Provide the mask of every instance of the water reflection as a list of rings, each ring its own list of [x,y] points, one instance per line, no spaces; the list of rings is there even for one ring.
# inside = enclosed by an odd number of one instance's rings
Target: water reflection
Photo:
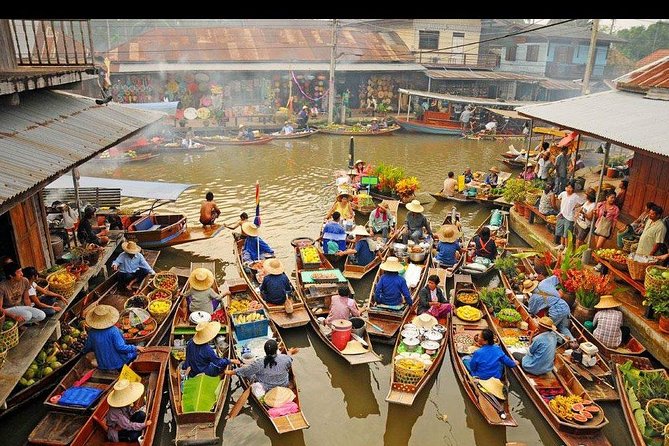
[[[369,367],[350,367],[344,370],[331,360],[326,363],[328,370],[327,374],[330,376],[331,385],[333,389],[341,389],[349,418],[366,418],[371,414],[380,414],[379,405],[372,390],[371,375],[370,369],[375,366],[371,363]]]

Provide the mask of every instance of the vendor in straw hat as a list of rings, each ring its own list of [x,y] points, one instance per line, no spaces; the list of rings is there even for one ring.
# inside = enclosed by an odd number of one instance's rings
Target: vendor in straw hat
[[[452,305],[448,301],[444,295],[443,290],[439,285],[441,279],[436,275],[430,275],[424,288],[419,293],[419,302],[416,310],[418,314],[428,313],[438,319],[441,318],[445,318],[452,309]]]
[[[245,262],[255,261],[271,257],[274,257],[274,252],[270,246],[263,240],[259,236],[259,231],[258,226],[251,222],[244,222],[241,227],[243,234],[246,235],[245,242],[242,251],[242,260]]]
[[[375,210],[371,212],[369,218],[367,226],[372,230],[374,235],[379,234],[383,237],[384,241],[387,241],[395,226],[395,220],[393,216],[389,211],[389,204],[385,201],[380,202]]]
[[[354,247],[336,253],[337,256],[349,255],[349,261],[356,265],[365,266],[372,262],[379,253],[379,247],[376,241],[371,238],[365,227],[361,225],[357,225],[352,232],[352,234],[355,238],[355,243]]]
[[[126,290],[131,290],[134,286],[139,284],[147,275],[156,273],[151,266],[150,266],[141,252],[141,247],[133,241],[128,241],[121,244],[123,251],[112,263],[112,269],[118,272],[118,282],[121,287],[125,286]]]
[[[350,201],[351,197],[348,193],[341,193],[337,196],[336,201],[328,213],[326,218],[330,218],[334,212],[338,212],[344,220],[354,220],[355,214]]]
[[[435,235],[438,237],[439,242],[437,246],[437,252],[435,260],[442,267],[449,268],[457,264],[461,255],[460,252],[461,247],[459,241],[458,241],[461,235],[456,225],[442,225]]]
[[[126,379],[120,379],[114,385],[112,390],[107,397],[107,401],[109,409],[105,417],[105,423],[107,426],[107,439],[112,442],[136,442],[141,436],[144,429],[152,424],[152,420],[146,421],[146,412],[139,410],[133,410],[135,406],[140,403],[140,399],[144,394],[145,388],[143,384],[139,382],[131,382]]]
[[[200,373],[204,373],[208,376],[219,376],[231,364],[240,364],[240,361],[235,359],[231,360],[219,357],[209,343],[218,335],[221,329],[221,323],[216,321],[197,323],[195,334],[189,341],[186,348],[186,358],[181,367],[187,371],[189,377],[194,377]]]
[[[284,135],[289,135],[293,133],[294,133],[294,129],[292,126],[289,121],[285,121],[284,125],[280,133]]]
[[[489,173],[486,175],[484,183],[489,186],[494,188],[498,186],[499,177],[498,176],[500,172],[500,170],[496,167],[494,166],[489,169]]]
[[[619,308],[622,304],[611,295],[603,295],[595,306],[598,310],[593,319],[593,324],[595,328],[593,334],[602,344],[609,348],[614,349],[620,346],[624,338],[629,336],[629,327],[623,327],[623,315]]]
[[[256,397],[260,397],[273,388],[279,386],[284,387],[288,387],[290,381],[289,374],[293,359],[292,356],[296,354],[299,350],[294,347],[287,350],[288,354],[278,353],[278,345],[276,339],[268,339],[264,345],[265,357],[257,359],[252,363],[236,369],[224,371],[226,375],[235,375],[255,381],[251,386],[253,392]]]
[[[252,130],[241,124],[239,127],[239,131],[237,139],[242,140],[247,140],[251,141],[255,139],[255,136]]]
[[[570,307],[568,303],[561,298],[561,292],[557,288],[559,280],[554,274],[538,283],[537,281],[527,280],[523,281],[522,290],[523,294],[530,296],[528,303],[528,309],[531,315],[540,316],[546,315],[550,317],[560,333],[569,338],[573,337],[569,329],[570,325]]]
[[[495,344],[495,338],[493,333],[490,329],[486,328],[476,335],[474,340],[478,349],[472,354],[463,357],[463,362],[466,367],[472,376],[484,380],[491,378],[502,379],[504,372],[504,366],[512,368],[516,366],[518,362],[508,356],[499,345]]]
[[[557,343],[557,335],[554,333],[556,328],[551,318],[547,316],[537,319],[537,329],[533,331],[530,337],[530,343],[528,353],[524,354],[517,352],[513,353],[513,357],[520,362],[524,371],[534,375],[541,375],[549,372],[553,369],[554,365]]]
[[[213,289],[215,279],[212,271],[206,268],[196,268],[191,273],[189,277],[189,288],[184,297],[189,300],[189,312],[203,311],[209,314],[214,312],[225,295],[231,295],[230,291],[228,286],[224,284],[219,290],[220,294]]]
[[[366,170],[366,163],[361,159],[359,159],[355,161],[354,168],[355,173],[359,175],[363,175],[367,173]]]
[[[109,305],[99,304],[86,312],[85,320],[88,327],[87,331],[88,335],[82,354],[90,352],[94,352],[98,368],[107,371],[118,371],[122,368],[124,364],[128,364],[134,360],[137,356],[137,352],[143,351],[143,347],[138,347],[134,345],[127,344],[120,331],[115,325],[119,319],[119,313],[117,309]]]
[[[297,124],[298,128],[306,128],[308,131],[308,127],[309,111],[308,106],[304,105],[301,110],[298,114],[297,119]]]
[[[404,266],[400,263],[397,257],[390,256],[380,265],[380,269],[384,271],[377,283],[374,289],[374,298],[377,305],[395,306],[399,307],[403,306],[403,296],[407,306],[411,306],[413,302],[411,296],[411,294],[404,277],[399,275],[399,272],[403,270]]]
[[[293,293],[294,289],[289,279],[285,273],[284,267],[282,263],[279,259],[273,258],[264,261],[263,266],[266,274],[261,283],[260,290],[262,297],[269,303],[276,305],[283,305],[287,297]]]
[[[415,243],[419,243],[420,239],[424,237],[423,230],[424,228],[428,235],[432,236],[432,233],[429,222],[423,214],[424,209],[418,200],[414,200],[409,203],[405,204],[408,211],[404,225],[407,229],[404,233],[403,238],[403,242],[405,245],[410,237]]]

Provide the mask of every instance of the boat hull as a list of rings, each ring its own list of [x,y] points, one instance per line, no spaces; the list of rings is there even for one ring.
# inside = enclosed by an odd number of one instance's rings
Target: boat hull
[[[421,123],[417,121],[402,119],[404,118],[396,118],[396,121],[401,128],[407,131],[430,134],[454,136],[462,136],[462,130],[460,126],[457,127],[453,126],[440,126],[438,125]]]

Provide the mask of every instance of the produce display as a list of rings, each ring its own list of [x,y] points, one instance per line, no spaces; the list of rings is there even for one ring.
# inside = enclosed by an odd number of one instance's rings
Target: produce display
[[[137,154],[135,150],[127,150],[129,151],[125,152],[123,156],[133,159],[137,157]]]
[[[482,288],[480,291],[480,298],[483,303],[490,309],[495,313],[499,312],[502,309],[510,307],[511,305],[508,299],[505,294],[505,289],[500,287],[496,288]]]
[[[124,305],[124,308],[139,308],[146,309],[149,301],[147,297],[143,295],[136,295],[127,299]]]
[[[456,316],[462,320],[472,322],[478,321],[482,318],[482,314],[480,310],[469,305],[465,305],[455,309]]]
[[[162,299],[170,299],[172,298],[172,294],[169,290],[158,288],[149,293],[147,297],[151,300]]]
[[[512,308],[505,308],[500,310],[496,315],[500,322],[500,324],[513,325],[519,323],[522,319],[522,317],[518,311]]]
[[[171,305],[170,300],[161,299],[159,300],[154,300],[149,303],[148,309],[151,314],[164,314],[170,311]]]
[[[669,280],[669,270],[663,268],[653,267],[648,269],[647,274],[656,279],[661,280]]]
[[[462,292],[457,295],[457,300],[465,304],[472,305],[476,304],[479,300],[479,298],[478,293],[474,292]]]
[[[627,254],[621,250],[615,249],[600,249],[595,252],[598,256],[604,259],[613,261],[619,263],[626,264]]]
[[[180,362],[185,360],[186,358],[186,354],[185,349],[172,349],[171,354],[174,359]]]
[[[559,395],[549,401],[549,406],[554,413],[559,417],[568,421],[575,421],[579,423],[584,423],[593,418],[594,414],[601,413],[601,408],[589,400],[586,400],[577,395],[571,395],[567,396]]]
[[[14,320],[5,320],[5,321],[2,326],[2,331],[6,331],[12,328],[16,323]]]
[[[311,275],[311,278],[315,281],[336,281],[338,278],[337,274],[332,272],[316,272]]]
[[[59,271],[48,276],[47,279],[50,285],[52,284],[56,285],[65,286],[72,284],[76,281],[76,277],[65,269]]]
[[[176,291],[178,284],[177,276],[175,274],[167,272],[163,272],[156,275],[153,280],[153,283],[156,288],[161,288],[172,292]]]
[[[265,315],[257,312],[254,312],[249,314],[244,314],[233,317],[234,324],[242,324],[259,321],[265,320]]]
[[[303,264],[320,264],[320,257],[317,248],[314,246],[306,246],[308,247],[303,247],[299,249],[300,254]]]
[[[253,310],[258,310],[262,308],[262,305],[258,301],[254,300],[238,298],[234,298],[231,302],[228,309],[229,313],[233,314],[245,312]]]
[[[157,326],[155,319],[151,318],[148,319],[143,323],[133,325],[130,320],[130,316],[128,312],[124,312],[121,316],[119,321],[115,324],[122,332],[124,339],[129,340],[139,339],[151,334],[156,330]]]

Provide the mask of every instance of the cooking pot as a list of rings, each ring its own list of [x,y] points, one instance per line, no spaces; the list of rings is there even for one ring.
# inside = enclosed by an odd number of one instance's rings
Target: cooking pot
[[[394,243],[393,248],[394,252],[398,258],[403,256],[403,254],[406,254],[407,250],[407,245],[400,243]]]
[[[412,262],[416,263],[420,263],[424,261],[427,254],[427,251],[424,250],[420,252],[409,252],[409,258]]]

